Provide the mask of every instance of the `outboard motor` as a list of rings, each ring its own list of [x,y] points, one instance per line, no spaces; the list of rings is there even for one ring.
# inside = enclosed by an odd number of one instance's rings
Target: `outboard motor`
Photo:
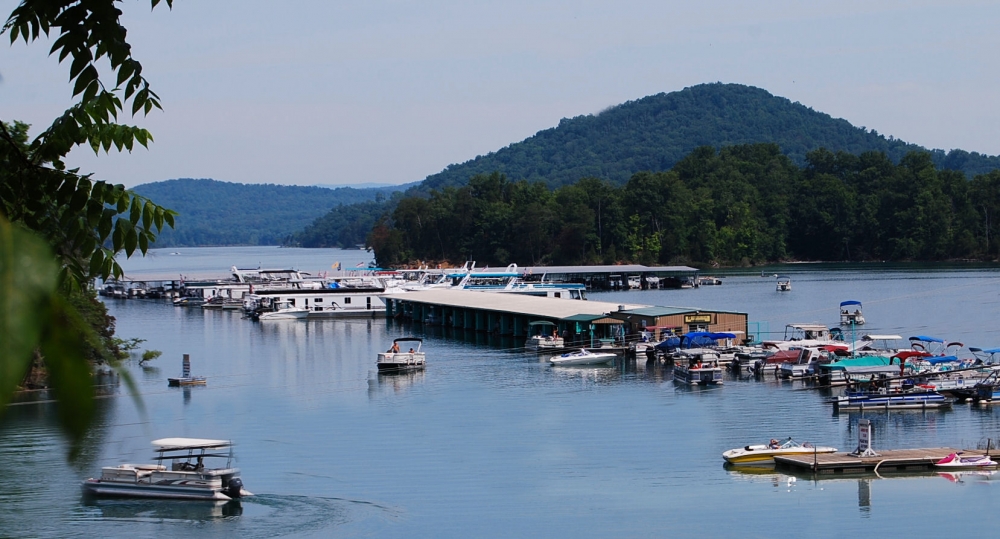
[[[239,477],[235,477],[230,479],[227,485],[225,493],[231,498],[235,499],[240,497],[241,495],[243,484]]]

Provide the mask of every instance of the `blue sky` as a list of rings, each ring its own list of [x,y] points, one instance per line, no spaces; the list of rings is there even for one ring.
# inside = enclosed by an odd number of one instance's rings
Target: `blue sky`
[[[1000,154],[1000,31],[1000,5],[983,1],[701,1],[563,2],[514,0],[503,2],[379,2],[175,0],[174,8],[150,11],[148,0],[126,0],[121,4],[133,49],[165,110],[133,121],[152,130],[155,140],[150,149],[96,157],[88,150],[74,150],[69,163],[100,178],[131,186],[185,176],[246,183],[312,184],[401,183],[417,181],[450,165],[493,151],[555,125],[562,118],[594,113],[622,102],[701,83],[719,81],[754,85],[853,123],[927,147]],[[0,42],[0,118],[45,125],[70,104],[68,67],[47,56],[49,43],[5,45]],[[18,3],[12,0],[0,0],[0,9],[6,16]]]

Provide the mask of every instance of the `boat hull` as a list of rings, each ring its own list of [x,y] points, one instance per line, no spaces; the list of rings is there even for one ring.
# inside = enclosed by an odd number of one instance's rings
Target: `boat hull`
[[[596,365],[608,364],[614,360],[616,356],[614,353],[589,353],[585,355],[574,353],[551,358],[549,362],[555,366]]]
[[[310,312],[304,308],[300,310],[280,311],[260,313],[259,317],[259,321],[269,321],[292,320],[304,320],[309,316]]]
[[[809,448],[805,447],[790,449],[768,449],[764,446],[760,449],[755,449],[750,445],[751,449],[741,448],[728,451],[722,454],[727,463],[748,465],[751,464],[774,464],[774,456],[805,455],[835,453],[838,449],[830,447],[819,447]]]
[[[171,485],[143,485],[103,481],[98,479],[88,479],[82,483],[83,492],[88,495],[105,497],[140,498],[153,498],[166,499],[227,501],[233,499],[219,489]],[[250,492],[242,491],[240,496],[250,496]]]
[[[723,378],[722,369],[718,367],[695,369],[691,369],[675,365],[674,372],[674,382],[689,385],[721,385],[724,383]]]
[[[849,395],[836,397],[831,401],[834,407],[834,411],[843,410],[888,409],[933,409],[950,407],[954,400],[935,392],[915,392],[913,393],[856,395]]]

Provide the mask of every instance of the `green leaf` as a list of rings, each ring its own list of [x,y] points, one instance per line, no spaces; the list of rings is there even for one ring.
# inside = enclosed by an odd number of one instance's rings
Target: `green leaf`
[[[133,225],[137,224],[141,217],[141,213],[142,209],[141,202],[139,198],[133,196],[132,198],[129,219]]]
[[[104,262],[104,256],[103,251],[99,249],[95,249],[91,257],[89,271],[90,275],[96,275],[99,273]]]
[[[0,405],[6,404],[21,381],[39,343],[46,321],[46,300],[54,293],[59,269],[47,244],[35,235],[11,224],[0,216],[0,333],[3,337],[0,341]]]
[[[88,89],[92,82],[96,82],[98,78],[98,72],[93,64],[88,64],[88,66],[84,68],[78,77],[74,86],[73,95],[75,97]],[[82,101],[87,102],[90,100],[85,97]]]
[[[137,246],[138,241],[136,231],[134,227],[128,227],[125,232],[124,245],[125,249],[126,257],[131,257],[135,250]]]
[[[85,345],[94,340],[93,331],[67,303],[54,294],[51,299],[47,328],[41,347],[53,392],[58,402],[58,413],[61,425],[70,437],[71,443],[71,457],[75,454],[78,444],[82,439],[93,417],[94,410],[93,389],[91,378],[91,367],[85,356]]]
[[[143,203],[142,220],[142,225],[145,230],[149,230],[152,223],[152,217],[153,209],[155,206],[151,201],[147,200]]]
[[[107,208],[103,210],[103,211],[98,228],[99,240],[103,243],[108,237],[112,230],[115,215],[117,214],[113,209]]]

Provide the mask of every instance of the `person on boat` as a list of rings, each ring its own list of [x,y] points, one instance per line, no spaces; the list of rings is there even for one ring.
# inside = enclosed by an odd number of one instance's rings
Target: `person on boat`
[[[411,354],[415,353],[415,351],[412,347],[410,348],[409,349],[408,353]]]
[[[780,448],[780,443],[775,439],[771,439],[768,447],[771,449],[776,449]]]
[[[203,458],[202,456],[198,456],[197,459],[194,469],[196,471],[201,471],[204,469]]]
[[[394,342],[392,346],[388,351],[390,353],[399,353],[400,351],[398,344],[399,343]]]
[[[698,359],[691,367],[692,370],[699,370],[703,367],[701,359]]]

